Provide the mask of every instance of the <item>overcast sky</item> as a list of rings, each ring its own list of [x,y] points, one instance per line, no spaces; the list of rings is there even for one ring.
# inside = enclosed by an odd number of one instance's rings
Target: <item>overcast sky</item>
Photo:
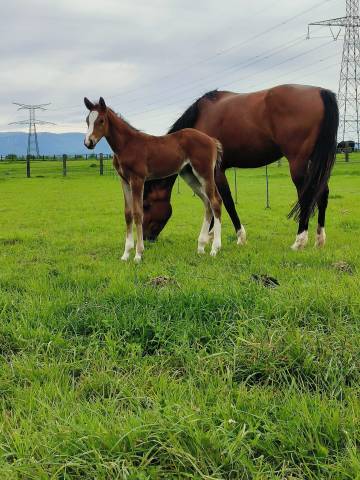
[[[42,127],[40,131],[85,131],[85,118],[84,95],[96,100],[101,94],[110,106],[125,116],[133,125],[150,133],[162,134],[187,107],[194,100],[207,91],[217,88],[242,92],[259,90],[273,85],[290,82],[320,85],[337,91],[342,47],[342,41],[333,42],[328,28],[312,27],[312,40],[306,40],[307,24],[312,21],[343,16],[345,12],[345,0],[196,0],[57,0],[13,0],[1,4],[0,55],[0,131],[21,130],[7,123],[28,118],[26,111],[17,111],[12,101],[27,103],[51,103],[48,111],[39,113],[39,118],[58,123],[53,127]]]

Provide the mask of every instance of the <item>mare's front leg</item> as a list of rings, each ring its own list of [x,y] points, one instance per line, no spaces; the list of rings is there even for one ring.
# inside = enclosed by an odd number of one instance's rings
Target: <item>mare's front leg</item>
[[[130,255],[130,251],[134,248],[133,227],[132,203],[131,190],[129,183],[122,179],[122,188],[123,188],[125,208],[124,209],[126,225],[126,236],[124,252],[120,260],[127,261]]]
[[[142,254],[144,250],[143,233],[142,222],[143,224],[143,202],[144,180],[139,177],[135,177],[130,180],[132,199],[132,213],[137,232],[136,253],[134,259],[135,262],[141,262]]]
[[[241,223],[237,213],[228,182],[224,171],[219,168],[215,168],[215,179],[216,185],[220,194],[224,205],[230,217],[235,229],[237,237],[237,245],[244,245],[246,242],[246,232],[244,227]]]

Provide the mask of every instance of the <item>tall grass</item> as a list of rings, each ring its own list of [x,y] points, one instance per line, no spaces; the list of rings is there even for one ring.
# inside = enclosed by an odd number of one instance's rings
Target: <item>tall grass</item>
[[[201,225],[202,207],[183,183],[173,194],[174,215],[157,243],[147,245],[142,265],[120,263],[124,237],[121,193],[116,179],[95,177],[10,179],[0,181],[0,409],[0,478],[5,479],[241,479],[359,479],[360,352],[359,291],[360,206],[359,165],[337,165],[332,179],[327,231],[329,244],[320,252],[311,245],[302,253],[289,250],[297,227],[285,218],[295,194],[285,166],[270,168],[271,210],[265,210],[265,181],[261,171],[238,171],[239,211],[248,231],[249,243],[243,248],[237,247],[231,224],[224,212],[223,249],[217,258],[196,256],[196,238]],[[252,280],[254,273],[274,276],[281,285],[271,290]],[[163,275],[174,281],[155,287],[151,279]],[[312,222],[310,237],[313,242],[316,222]],[[338,262],[345,262],[349,269],[338,268]]]

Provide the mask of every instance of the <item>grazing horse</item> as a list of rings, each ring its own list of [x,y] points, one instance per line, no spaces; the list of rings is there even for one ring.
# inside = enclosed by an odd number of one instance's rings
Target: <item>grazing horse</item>
[[[210,255],[215,256],[221,247],[221,199],[215,183],[214,172],[217,163],[221,162],[222,147],[218,141],[197,130],[188,128],[169,135],[157,137],[140,132],[134,128],[107,106],[102,96],[98,103],[94,104],[88,99],[84,98],[85,105],[90,112],[86,119],[88,128],[84,143],[87,148],[93,149],[101,138],[105,137],[114,153],[114,166],[122,180],[122,184],[125,202],[125,217],[127,229],[124,253],[121,260],[128,260],[131,249],[134,248],[133,229],[133,220],[136,226],[137,237],[135,261],[140,262],[144,248],[142,227],[143,219],[143,192],[145,180],[156,179],[172,176],[179,173],[203,202],[205,207],[205,215],[201,231],[198,240],[198,253],[205,253],[204,247],[209,240],[209,226],[214,217],[214,236]]]
[[[318,224],[315,244],[320,247],[325,244],[325,216],[329,193],[328,182],[335,159],[336,151],[336,139],[339,117],[335,93],[318,87],[295,85],[283,85],[266,90],[245,94],[217,90],[209,92],[194,102],[174,124],[168,132],[171,133],[185,127],[192,127],[219,139],[223,147],[223,159],[220,166],[216,168],[216,184],[235,228],[239,245],[244,244],[246,240],[245,230],[237,214],[225,174],[225,170],[232,167],[247,168],[261,167],[272,163],[284,156],[288,159],[291,176],[298,192],[298,200],[289,215],[299,220],[298,232],[292,248],[296,250],[304,248],[308,241],[308,225],[310,217],[318,205]],[[146,183],[144,198],[144,233],[146,238],[155,239],[163,228],[171,215],[170,195],[176,176],[160,180]]]

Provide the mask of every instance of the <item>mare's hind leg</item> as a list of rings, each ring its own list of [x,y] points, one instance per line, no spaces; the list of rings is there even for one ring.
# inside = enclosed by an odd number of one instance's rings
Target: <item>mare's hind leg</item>
[[[131,207],[132,200],[131,193],[130,185],[122,179],[122,185],[124,196],[125,207],[124,209],[125,213],[126,229],[126,236],[124,252],[120,260],[127,261],[131,251],[134,247],[133,230],[133,217]]]
[[[308,226],[309,220],[308,215],[304,206],[300,204],[300,210],[298,231],[296,236],[295,241],[291,247],[293,251],[302,250],[307,245],[308,241]],[[299,174],[294,167],[290,164],[290,172],[294,183],[296,187],[299,199],[303,187],[305,175],[303,174]]]
[[[318,224],[316,233],[315,246],[320,247],[324,246],[326,241],[325,224],[325,219],[326,211],[328,203],[329,189],[328,185],[326,185],[323,192],[319,198],[318,203]]]

